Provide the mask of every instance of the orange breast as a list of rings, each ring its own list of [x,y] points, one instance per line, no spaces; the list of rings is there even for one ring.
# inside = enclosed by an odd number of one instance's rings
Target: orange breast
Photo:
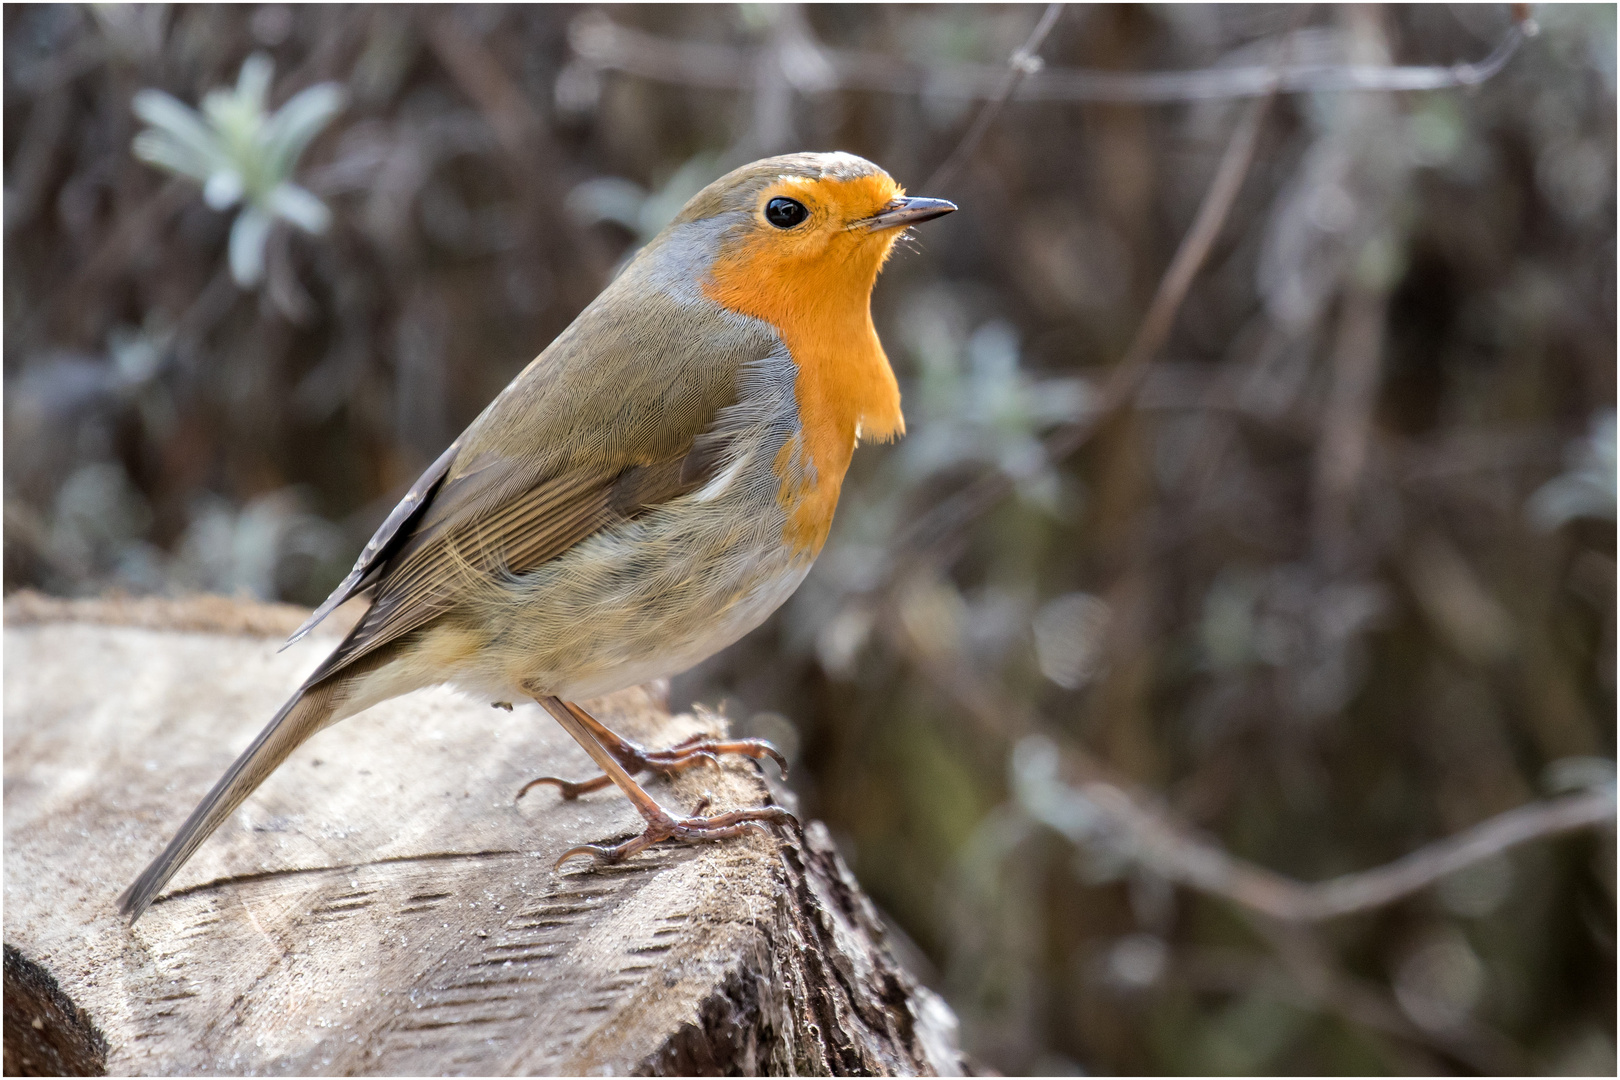
[[[818,553],[826,540],[843,480],[858,438],[886,440],[904,432],[898,385],[870,318],[870,291],[890,245],[890,238],[853,233],[839,237],[813,259],[796,252],[784,253],[769,234],[750,236],[718,258],[704,293],[727,308],[763,320],[775,328],[799,368],[795,386],[803,442],[790,441],[778,455],[774,470],[782,480],[780,501],[789,514],[783,539],[796,552]],[[793,468],[796,451],[810,468]]]

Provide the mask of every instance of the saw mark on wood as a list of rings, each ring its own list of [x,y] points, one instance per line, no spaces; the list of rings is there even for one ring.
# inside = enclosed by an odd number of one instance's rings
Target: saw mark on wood
[[[668,857],[659,858],[638,855],[623,863],[601,865],[593,867],[588,873],[605,878],[639,876],[669,868],[676,859]]]
[[[531,950],[548,943],[529,941],[519,941],[515,942],[503,942],[486,946],[486,953],[510,953]]]
[[[554,959],[563,948],[559,947],[547,952],[535,951],[503,957],[494,957],[475,962],[470,966],[477,967],[501,967],[545,961]]]
[[[632,948],[627,951],[634,955],[647,955],[660,954],[668,951],[674,948],[675,942],[669,942],[667,943],[646,945]]]
[[[415,893],[407,898],[404,906],[399,909],[403,914],[412,914],[431,910],[443,901],[450,898],[453,894],[446,892],[433,892],[429,893]]]
[[[437,1007],[455,1007],[494,1003],[499,1001],[516,1000],[516,996],[511,994],[493,994],[495,995],[455,998],[437,1003]],[[467,984],[457,984],[463,987]]]
[[[209,932],[211,928],[220,924],[223,920],[221,913],[216,908],[205,914],[205,917],[191,923],[179,932],[179,937],[183,940],[195,938]]]
[[[415,1031],[428,1031],[455,1027],[461,1025],[472,1025],[507,1022],[517,1018],[517,1015],[505,1016],[470,1016],[463,1015],[444,1019],[412,1024],[402,1025],[402,1030]]]
[[[513,929],[526,930],[548,930],[568,927],[573,924],[575,920],[568,918],[548,918],[513,924]]]
[[[449,989],[460,989],[477,986],[482,987],[516,986],[531,985],[533,980],[522,975],[517,975],[501,978],[486,978],[481,976],[470,978],[466,981],[450,984]]]

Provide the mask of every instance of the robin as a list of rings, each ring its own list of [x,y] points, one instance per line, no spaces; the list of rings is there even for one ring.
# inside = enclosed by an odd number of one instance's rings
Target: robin
[[[662,751],[647,751],[612,732],[575,703],[684,670],[754,629],[795,591],[826,541],[845,473],[857,441],[893,439],[904,431],[898,386],[870,317],[870,295],[880,269],[905,229],[957,209],[944,200],[908,197],[886,172],[856,155],[805,153],[770,158],[739,168],[704,188],[583,312],[508,385],[417,481],[367,544],[350,574],[289,640],[289,645],[349,598],[369,592],[370,608],[202,800],[163,852],[120,897],[118,908],[134,922],[195,850],[292,751],[321,729],[395,696],[443,682],[506,707],[521,696],[537,700],[589,754],[603,774],[580,784],[544,777],[568,798],[612,783],[628,796],[647,823],[642,834],[616,846],[582,845],[563,853],[616,861],[665,839],[715,840],[770,823],[797,823],[779,806],[684,818],[667,813],[633,778],[638,772],[670,773],[729,753],[784,760],[767,742],[696,739]]]

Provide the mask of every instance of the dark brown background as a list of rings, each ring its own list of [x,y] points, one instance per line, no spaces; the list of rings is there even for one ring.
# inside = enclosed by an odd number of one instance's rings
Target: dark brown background
[[[1022,811],[1008,779],[1016,737],[1033,730],[1102,759],[1233,853],[1307,881],[1374,866],[1585,776],[1614,784],[1615,8],[1537,8],[1542,31],[1477,91],[1283,95],[1270,110],[1239,197],[1140,393],[1072,458],[1042,469],[1031,448],[1095,395],[1133,336],[1246,103],[1012,100],[943,189],[923,190],[980,107],[940,75],[1002,65],[1042,14],[1039,7],[777,8],[7,7],[5,11],[5,585],[73,594],[214,590],[317,603],[407,483],[696,188],[732,165],[779,150],[842,148],[872,157],[917,193],[958,200],[963,212],[926,228],[879,281],[874,313],[905,390],[909,438],[859,454],[830,544],[810,581],[767,627],[676,683],[676,700],[726,701],[739,726],[790,747],[805,809],[828,822],[865,885],[916,947],[913,965],[954,1004],[971,1054],[1005,1072],[1613,1071],[1614,1065],[1614,835],[1583,834],[1518,849],[1392,906],[1324,923],[1307,938],[1314,962],[1406,1025],[1382,1030],[1353,999],[1310,991],[1275,940],[1230,905],[1170,886],[1123,851],[1081,850]],[[223,256],[230,216],[131,154],[133,92],[157,86],[193,105],[257,49],[276,61],[272,106],[321,79],[343,82],[350,101],[295,172],[335,213],[326,236],[275,231],[261,290],[234,286]],[[1266,63],[1280,34],[1326,62],[1444,64],[1481,59],[1508,33],[1506,7],[1243,7],[1068,8],[1040,51],[1048,65],[1134,72]],[[943,571],[874,578],[907,523],[991,469],[1022,470],[1020,486],[946,550]],[[662,80],[605,68],[587,58],[608,21],[651,34]],[[883,90],[839,85],[841,49],[870,52],[899,85]]]

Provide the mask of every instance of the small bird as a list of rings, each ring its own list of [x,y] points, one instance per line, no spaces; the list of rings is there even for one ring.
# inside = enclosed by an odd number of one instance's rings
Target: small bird
[[[612,732],[575,703],[687,669],[755,628],[796,590],[826,541],[847,466],[859,440],[890,440],[904,432],[898,385],[870,317],[870,296],[879,271],[906,228],[956,210],[948,201],[907,196],[886,171],[848,153],[802,153],[763,159],[731,172],[700,191],[573,322],[503,390],[415,483],[365,547],[351,573],[289,640],[289,645],[352,596],[370,595],[369,609],[195,808],[168,846],[118,899],[133,924],[198,847],[298,746],[322,729],[392,697],[444,682],[503,707],[526,696],[543,706],[591,756],[604,775],[577,784],[546,776],[568,798],[613,783],[629,797],[647,824],[642,834],[616,846],[582,845],[563,853],[616,861],[662,840],[713,840],[793,818],[775,806],[683,817],[667,813],[633,778],[637,772],[671,773],[728,753],[785,760],[764,741],[695,739],[658,752],[645,750]]]

